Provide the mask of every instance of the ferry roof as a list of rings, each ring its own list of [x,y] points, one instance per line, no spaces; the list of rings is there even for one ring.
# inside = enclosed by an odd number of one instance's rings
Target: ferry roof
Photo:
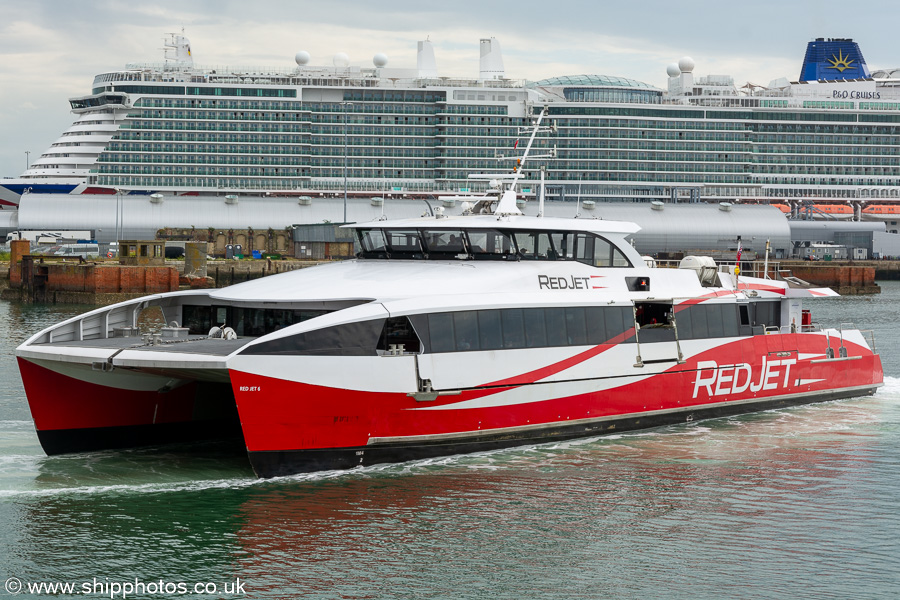
[[[502,216],[494,215],[477,215],[449,216],[445,215],[438,217],[425,217],[357,223],[342,226],[348,228],[358,229],[373,228],[432,228],[501,229],[547,230],[560,231],[587,231],[599,233],[632,234],[640,230],[640,226],[632,222],[607,220],[596,218],[584,218],[574,219],[517,215]]]

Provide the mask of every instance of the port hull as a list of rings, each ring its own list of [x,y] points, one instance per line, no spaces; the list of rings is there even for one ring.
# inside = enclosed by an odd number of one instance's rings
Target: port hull
[[[233,438],[242,435],[229,384],[181,380],[122,369],[115,374],[115,387],[98,383],[112,379],[113,373],[96,373],[90,366],[43,360],[30,360],[18,357],[19,366],[39,441],[45,452],[49,455]]]

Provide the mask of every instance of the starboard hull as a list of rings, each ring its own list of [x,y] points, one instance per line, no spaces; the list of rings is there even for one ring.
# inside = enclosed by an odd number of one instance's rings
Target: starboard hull
[[[305,383],[299,362],[291,380],[232,369],[231,376],[251,463],[258,476],[267,477],[327,469],[340,469],[488,450],[620,432],[822,401],[873,394],[882,381],[880,357],[864,346],[847,343],[845,357],[829,358],[825,335],[786,334],[777,336],[780,348],[786,344],[794,349],[767,351],[775,336],[753,336],[706,349],[678,363],[673,361],[638,368],[620,363],[633,355],[634,345],[611,346],[599,352],[581,351],[584,360],[569,358],[564,368],[550,375],[548,371],[478,386],[463,387],[426,402],[407,393],[330,387]],[[351,387],[365,378],[358,362],[342,379]],[[601,370],[594,377],[582,377],[592,364]],[[373,358],[373,369],[378,362],[395,359]]]

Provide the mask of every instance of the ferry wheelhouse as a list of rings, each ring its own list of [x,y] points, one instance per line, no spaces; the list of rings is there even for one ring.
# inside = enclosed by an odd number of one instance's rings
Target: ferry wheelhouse
[[[814,323],[802,300],[837,294],[796,282],[746,277],[717,269],[712,261],[692,257],[673,269],[650,267],[627,241],[637,225],[598,219],[557,219],[516,215],[515,193],[508,189],[498,203],[484,199],[463,216],[434,214],[415,219],[354,224],[361,250],[357,259],[295,271],[221,289],[160,294],[92,311],[37,333],[16,350],[39,440],[49,455],[231,435],[240,438],[259,477],[400,461],[603,434],[803,403],[872,394],[883,382],[882,366],[871,336],[849,325],[825,329]]]

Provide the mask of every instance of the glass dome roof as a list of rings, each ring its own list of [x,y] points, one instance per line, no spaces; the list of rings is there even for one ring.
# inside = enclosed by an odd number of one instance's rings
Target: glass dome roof
[[[580,86],[603,87],[616,87],[633,88],[655,90],[660,89],[646,83],[631,79],[620,77],[601,75],[574,75],[554,77],[534,82],[530,82],[529,85],[534,86]]]

